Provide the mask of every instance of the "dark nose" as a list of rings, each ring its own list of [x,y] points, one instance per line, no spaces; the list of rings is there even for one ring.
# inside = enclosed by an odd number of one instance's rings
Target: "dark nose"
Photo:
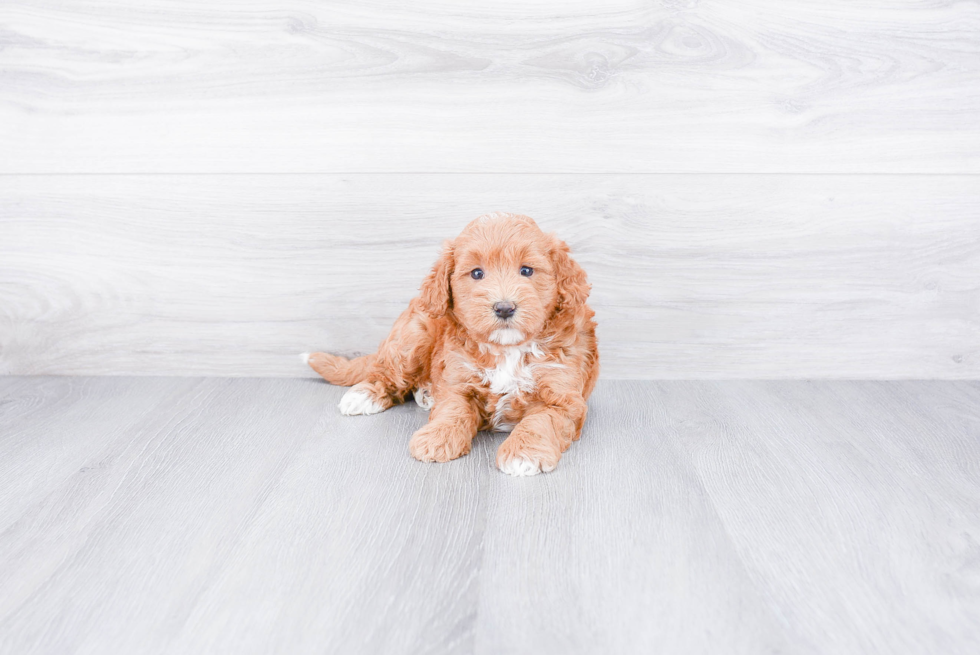
[[[517,308],[515,304],[511,302],[496,302],[493,306],[494,313],[501,319],[508,319],[513,316]]]

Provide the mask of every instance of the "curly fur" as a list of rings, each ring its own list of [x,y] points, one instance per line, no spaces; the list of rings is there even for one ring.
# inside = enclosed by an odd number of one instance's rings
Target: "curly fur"
[[[584,271],[569,255],[569,247],[554,235],[544,234],[530,217],[512,214],[491,214],[472,221],[457,238],[444,244],[442,253],[422,283],[419,296],[411,301],[375,354],[349,359],[325,353],[312,353],[307,363],[330,383],[354,387],[340,404],[344,413],[368,413],[385,410],[423,388],[433,403],[428,424],[412,435],[409,452],[420,461],[448,461],[468,453],[477,430],[484,429],[512,432],[497,450],[497,466],[509,474],[526,475],[555,469],[563,452],[580,436],[587,411],[586,402],[598,378],[599,362],[593,312],[586,303],[590,288]],[[511,319],[499,319],[493,312],[494,302],[512,301],[518,309]],[[475,267],[484,270],[485,278],[477,280],[470,275]],[[520,275],[522,265],[534,268],[530,277]]]

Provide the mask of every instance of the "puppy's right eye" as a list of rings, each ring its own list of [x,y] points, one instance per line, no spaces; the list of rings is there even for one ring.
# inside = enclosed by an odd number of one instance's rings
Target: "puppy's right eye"
[[[484,271],[478,268],[471,271],[471,277],[474,279],[479,280],[484,278]]]

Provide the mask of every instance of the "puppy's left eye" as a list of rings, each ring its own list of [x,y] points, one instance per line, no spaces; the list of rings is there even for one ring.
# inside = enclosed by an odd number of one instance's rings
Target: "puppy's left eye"
[[[520,270],[520,273],[522,276],[529,277],[533,274],[533,270],[531,267],[527,266],[522,266]]]

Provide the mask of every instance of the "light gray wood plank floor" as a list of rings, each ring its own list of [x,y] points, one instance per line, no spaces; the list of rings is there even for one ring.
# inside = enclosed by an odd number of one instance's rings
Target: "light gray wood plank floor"
[[[343,390],[307,379],[102,378],[0,378],[0,652],[7,653],[964,653],[980,653],[980,386],[978,382],[602,381],[595,392],[585,432],[552,474],[522,479],[506,477],[493,468],[493,453],[503,436],[480,434],[471,455],[446,465],[423,465],[408,457],[407,438],[427,417],[411,402],[374,417],[342,418],[334,407]]]

